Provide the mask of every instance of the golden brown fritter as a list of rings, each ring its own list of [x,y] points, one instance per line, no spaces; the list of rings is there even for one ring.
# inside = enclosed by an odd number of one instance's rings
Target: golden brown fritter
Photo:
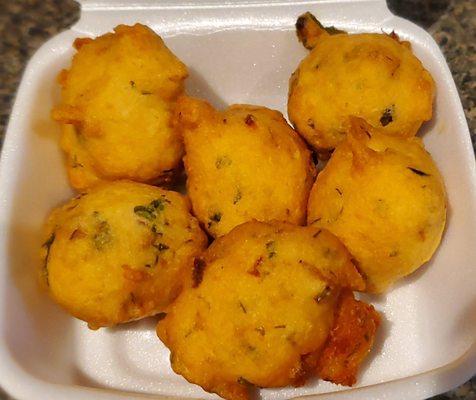
[[[201,257],[196,259],[191,287],[185,289],[170,308],[166,317],[158,323],[157,334],[171,351],[171,361],[174,371],[184,376],[187,380],[228,399],[248,399],[250,386],[265,387],[277,387],[303,384],[308,375],[317,371],[317,359],[322,348],[328,347],[327,341],[331,330],[336,329],[334,316],[339,310],[339,296],[342,286],[362,290],[363,281],[344,246],[330,232],[312,227],[301,227],[281,222],[269,223],[253,221],[240,225],[224,236],[217,239]],[[355,373],[357,358],[353,358],[348,377]],[[367,343],[372,343],[374,330],[364,329],[370,336]],[[360,344],[362,331],[358,329],[354,340]],[[332,337],[329,345],[335,347]],[[344,319],[347,325],[351,319]]]
[[[325,380],[344,385],[350,386],[356,383],[356,375],[361,364],[371,350],[377,330],[380,324],[380,317],[373,307],[361,301],[357,301],[350,290],[343,290],[340,297],[333,329],[331,330],[328,341],[319,357],[317,370],[320,377]]]
[[[49,217],[45,228],[40,275],[41,282],[54,300],[74,316],[87,322],[91,328],[110,326],[156,314],[164,310],[178,295],[193,266],[193,259],[207,246],[206,236],[201,230],[196,219],[189,214],[189,205],[184,197],[177,193],[142,184],[125,181],[103,183],[54,210]]]
[[[128,179],[141,182],[159,182],[170,175],[170,170],[177,169],[183,154],[183,146],[179,136],[173,128],[171,119],[176,97],[182,93],[187,71],[185,66],[165,45],[161,38],[145,26],[137,24],[133,26],[118,25],[113,32],[94,39],[77,39],[74,44],[78,51],[73,58],[70,69],[62,71],[59,78],[62,89],[61,103],[53,110],[52,117],[62,125],[61,145],[67,156],[67,168],[71,185],[78,189],[88,188],[100,180]]]
[[[311,14],[307,13],[299,18],[297,24],[298,35],[303,44],[312,50],[291,77],[288,104],[288,115],[296,130],[319,152],[324,152],[332,149],[345,138],[347,120],[349,116],[361,117],[373,126],[382,128],[384,132],[391,135],[409,137],[415,135],[422,123],[432,118],[432,106],[434,94],[434,83],[430,74],[413,54],[408,42],[401,42],[395,34],[390,35],[369,33],[357,34],[346,34],[334,29],[325,29]]]
[[[264,220],[275,219],[300,224],[305,222],[307,200],[315,172],[310,153],[304,143],[285,121],[281,113],[263,107],[244,105],[234,105],[222,112],[217,111],[204,101],[183,97],[178,102],[177,108],[178,120],[183,133],[186,151],[184,162],[188,177],[187,188],[195,214],[212,236],[217,237],[229,232],[232,228],[251,219]]]
[[[345,141],[337,147],[328,164],[318,176],[310,195],[308,210],[308,223],[329,230],[342,240],[357,262],[360,270],[366,276],[368,292],[383,292],[394,282],[414,271],[431,258],[440,242],[446,219],[446,197],[442,178],[434,162],[419,138],[405,138],[386,135],[373,129],[362,120],[352,118],[352,127]]]

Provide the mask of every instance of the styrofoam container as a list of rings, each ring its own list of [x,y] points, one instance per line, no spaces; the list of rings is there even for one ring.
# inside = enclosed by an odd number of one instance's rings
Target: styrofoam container
[[[220,107],[233,103],[261,104],[285,112],[289,76],[307,52],[295,37],[294,26],[297,16],[309,9],[324,23],[353,32],[395,32],[402,38],[411,42],[415,53],[435,78],[437,89],[434,118],[421,129],[426,147],[431,152],[445,179],[449,200],[448,224],[442,243],[432,261],[399,284],[389,294],[368,298],[385,317],[375,347],[362,369],[357,385],[351,389],[316,380],[303,387],[261,391],[263,399],[282,399],[310,395],[314,399],[422,399],[456,387],[476,373],[476,176],[473,151],[463,111],[448,67],[437,45],[427,33],[413,24],[390,13],[384,0],[250,1],[89,1],[83,0],[81,18],[77,24],[44,44],[28,64],[15,102],[3,148],[0,171],[0,385],[18,399],[63,399],[216,398],[172,372],[168,359],[169,353],[157,338],[153,318],[111,329],[88,331],[86,324],[69,316],[37,288],[35,272],[40,244],[40,227],[49,210],[71,196],[58,144],[59,128],[50,120],[50,109],[59,99],[59,89],[55,79],[59,71],[70,64],[73,38],[100,35],[120,24],[144,23],[156,30],[166,41],[167,45],[189,66],[188,92],[201,97]]]

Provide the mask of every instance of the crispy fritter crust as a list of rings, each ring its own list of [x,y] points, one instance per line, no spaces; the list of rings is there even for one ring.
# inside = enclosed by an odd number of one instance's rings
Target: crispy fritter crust
[[[246,105],[234,105],[222,112],[217,111],[205,101],[184,97],[177,102],[177,119],[183,133],[186,151],[184,162],[188,177],[187,186],[195,214],[212,236],[217,237],[229,232],[232,228],[244,222],[254,219],[266,221],[275,219],[300,224],[305,223],[307,199],[315,174],[310,152],[301,139],[286,122],[281,113],[262,107]]]
[[[153,183],[160,182],[179,166],[183,152],[183,146],[179,136],[172,126],[171,119],[176,98],[183,92],[183,82],[187,75],[186,66],[173,55],[159,36],[145,26],[138,24],[132,26],[119,25],[114,31],[94,39],[77,39],[73,45],[78,51],[73,58],[70,69],[61,71],[58,79],[62,89],[61,103],[52,110],[52,117],[62,125],[61,145],[67,156],[67,169],[71,185],[78,189],[88,188],[102,180],[128,179],[141,182]]]
[[[322,153],[332,149],[345,138],[347,120],[349,116],[361,117],[373,126],[381,128],[389,135],[409,137],[415,135],[422,123],[431,119],[434,93],[434,83],[430,74],[412,53],[408,42],[401,42],[396,34],[346,34],[324,28],[311,14],[307,13],[299,18],[297,25],[298,36],[303,43],[312,50],[291,77],[288,104],[288,115],[295,128],[313,148]]]
[[[309,372],[315,373],[316,365],[311,366],[306,360],[319,353],[326,341],[333,325],[336,306],[342,286],[357,288],[363,288],[363,281],[352,262],[350,255],[342,244],[327,231],[310,227],[300,227],[280,222],[267,223],[251,221],[234,228],[230,233],[217,239],[196,262],[191,284],[176,300],[165,318],[158,323],[157,334],[171,351],[171,361],[174,371],[184,376],[187,380],[228,399],[248,399],[250,387],[274,387],[303,384]]]
[[[93,189],[71,200],[51,213],[45,228],[40,275],[41,282],[54,300],[74,316],[87,322],[91,328],[103,327],[138,319],[161,312],[176,298],[187,279],[193,265],[193,260],[207,245],[206,235],[202,232],[196,219],[190,215],[188,203],[184,197],[177,193],[142,184],[124,181],[100,184]]]
[[[356,383],[356,375],[361,364],[367,356],[372,348],[377,330],[380,324],[380,316],[371,305],[356,300],[350,290],[343,290],[340,296],[335,321],[327,342],[319,358],[317,369],[318,374],[322,379],[343,385],[350,386]]]
[[[414,271],[431,258],[440,242],[446,221],[446,197],[442,178],[434,162],[419,138],[404,138],[386,135],[373,129],[362,120],[352,119],[351,127],[346,140],[338,146],[327,165],[317,178],[310,195],[308,209],[308,223],[329,230],[342,240],[355,259],[367,282],[367,290],[373,292],[383,292],[394,282]]]
[[[316,45],[319,39],[323,35],[330,35],[342,33],[347,33],[334,27],[325,27],[316,19],[314,15],[309,12],[306,12],[297,19],[296,24],[296,32],[299,40],[308,50],[312,50]]]

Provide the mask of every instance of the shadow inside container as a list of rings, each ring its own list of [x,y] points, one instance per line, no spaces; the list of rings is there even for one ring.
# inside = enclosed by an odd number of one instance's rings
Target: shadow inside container
[[[100,382],[89,376],[80,370],[75,368],[73,375],[74,381],[77,385],[85,387],[91,390],[91,394],[90,399],[94,399],[93,391],[96,390],[103,392],[108,392],[123,397],[127,395],[132,398],[149,399],[156,399],[158,398],[157,394],[132,391],[130,390],[125,390],[109,387],[103,383]],[[160,399],[163,400],[171,399],[174,397],[168,396],[160,396]]]
[[[220,110],[224,109],[228,106],[226,102],[217,94],[207,81],[199,72],[192,68],[189,68],[189,76],[186,82],[186,93],[190,96],[195,97],[206,100],[214,107]]]
[[[6,330],[6,341],[12,356],[19,365],[30,374],[42,379],[55,383],[69,381],[70,377],[66,368],[73,360],[73,319],[58,306],[52,302],[40,287],[37,280],[39,264],[39,259],[38,255],[41,245],[38,232],[31,227],[19,226],[12,221],[9,230],[9,240],[7,256],[5,261],[9,268],[8,272],[12,286],[7,288],[5,297],[9,300],[2,305],[6,308],[6,318],[8,322]]]
[[[380,325],[377,330],[373,345],[368,356],[364,360],[359,368],[359,372],[357,378],[358,383],[360,379],[359,376],[361,376],[369,367],[373,362],[373,361],[382,351],[386,340],[390,335],[392,323],[386,319],[383,313],[379,313],[381,318]]]
[[[433,101],[432,108],[432,118],[428,121],[423,122],[416,135],[417,136],[423,139],[426,134],[433,131],[438,127],[437,122],[436,113],[437,115],[436,107],[436,103],[437,102]]]
[[[20,132],[12,130],[18,149],[11,173],[14,184],[12,189],[9,213],[5,228],[7,233],[6,254],[4,261],[7,268],[7,282],[11,282],[4,295],[7,300],[0,306],[5,307],[6,323],[6,343],[12,357],[26,372],[40,379],[56,383],[70,383],[70,366],[74,359],[73,332],[74,320],[50,299],[41,289],[38,283],[38,273],[41,263],[39,255],[42,243],[41,232],[42,221],[48,208],[52,206],[65,195],[72,193],[66,185],[65,174],[58,166],[60,152],[53,140],[58,140],[58,129],[49,116],[52,103],[58,100],[59,90],[54,83],[54,71],[50,68],[36,88],[31,100],[27,102],[22,117],[28,121],[27,129]]]
[[[116,332],[127,331],[131,330],[138,331],[155,331],[159,318],[157,316],[153,316],[145,318],[139,320],[121,324],[113,327],[107,328],[102,328],[107,330],[108,332],[113,334]]]
[[[476,360],[476,343],[474,339],[476,336],[476,297],[464,310],[454,326],[455,336],[465,335],[469,340],[469,348],[462,354],[455,354],[456,359],[443,367],[447,369],[447,373],[441,374],[436,384],[443,391],[453,388],[459,385],[464,385],[457,390],[464,394],[460,399],[473,399],[475,394],[474,383],[476,379],[476,375],[474,371],[474,367]],[[441,400],[449,398],[460,398],[460,397],[454,394],[442,395]],[[434,400],[441,398],[438,395]],[[452,373],[448,372],[452,369]]]

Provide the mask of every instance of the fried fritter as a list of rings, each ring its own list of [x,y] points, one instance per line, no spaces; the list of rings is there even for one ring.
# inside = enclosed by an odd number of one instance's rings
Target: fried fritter
[[[384,132],[391,135],[409,137],[415,135],[422,123],[431,119],[434,93],[434,83],[432,77],[411,51],[409,43],[400,41],[396,34],[347,34],[337,30],[325,28],[308,12],[299,18],[296,25],[300,39],[311,51],[291,77],[288,104],[288,115],[296,130],[319,152],[325,152],[332,149],[345,138],[347,120],[349,116],[361,117],[373,126],[382,128]]]
[[[446,220],[446,197],[442,178],[434,162],[418,137],[406,138],[387,135],[377,131],[360,119],[352,119],[352,127],[343,143],[337,147],[328,164],[318,176],[310,195],[308,210],[308,223],[329,230],[342,240],[357,262],[367,281],[367,290],[371,292],[383,292],[395,281],[411,273],[430,259],[440,243]]]
[[[350,290],[344,290],[341,294],[333,328],[330,333],[328,341],[319,358],[317,370],[320,377],[325,380],[344,385],[350,386],[356,383],[356,375],[361,364],[371,350],[377,330],[380,324],[380,317],[373,307],[361,301],[357,301]]]
[[[250,387],[277,387],[303,384],[309,374],[315,374],[319,368],[326,372],[327,359],[320,367],[318,363],[320,350],[327,354],[337,345],[330,331],[346,329],[336,328],[335,321],[341,321],[339,299],[343,286],[360,290],[365,286],[345,247],[328,231],[311,227],[301,227],[282,222],[269,223],[250,221],[235,228],[226,235],[217,239],[201,257],[196,259],[191,287],[185,289],[170,308],[166,317],[159,322],[156,332],[171,352],[171,361],[174,371],[184,376],[187,380],[228,399],[248,399]],[[354,357],[348,371],[344,368],[335,378],[343,383],[352,383],[357,364],[363,359]],[[346,346],[354,343],[361,346],[363,335],[368,335],[367,342],[371,345],[375,329],[357,329],[353,339],[349,337]],[[353,317],[343,320],[347,327]],[[327,373],[326,378],[332,379],[332,373]],[[376,313],[370,306],[369,312]],[[340,376],[350,377],[343,380]]]
[[[207,246],[206,234],[201,230],[196,219],[190,215],[188,202],[181,194],[142,184],[124,181],[99,184],[89,191],[71,200],[51,213],[45,228],[40,280],[53,299],[74,316],[87,322],[91,328],[110,326],[156,314],[163,311],[178,295],[192,268],[194,258]]]
[[[62,87],[61,103],[52,112],[52,117],[62,125],[61,145],[67,156],[67,168],[71,186],[83,190],[101,180],[128,179],[141,182],[156,183],[168,178],[173,170],[177,168],[183,155],[183,147],[180,137],[173,128],[171,119],[176,98],[182,93],[187,72],[185,65],[167,48],[161,38],[145,26],[138,24],[132,26],[119,25],[114,31],[94,39],[77,39],[74,44],[77,50],[69,70],[63,70],[58,79]]]
[[[307,200],[315,172],[310,153],[301,139],[286,122],[281,113],[263,107],[244,105],[234,105],[222,112],[217,111],[205,101],[184,97],[177,102],[177,119],[183,133],[186,152],[184,160],[186,172],[188,176],[187,187],[195,214],[212,236],[217,237],[229,232],[232,228],[251,219],[264,220],[271,220],[275,219],[300,224],[305,223]]]

